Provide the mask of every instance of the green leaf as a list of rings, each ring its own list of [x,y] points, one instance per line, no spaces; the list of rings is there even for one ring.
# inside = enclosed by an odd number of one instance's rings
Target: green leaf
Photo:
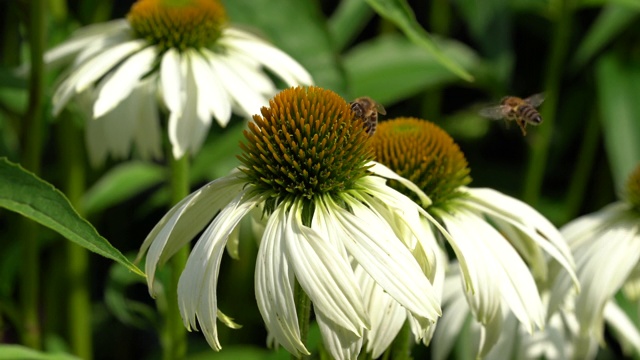
[[[20,345],[8,345],[2,344],[0,347],[0,360],[70,360],[79,360],[80,358],[69,354],[55,353],[45,353]]]
[[[640,13],[625,6],[612,5],[604,8],[584,38],[575,54],[574,60],[575,68],[580,68],[594,57],[596,53],[607,45],[631,23],[637,18]]]
[[[458,81],[458,77],[445,69],[443,64],[432,54],[424,51],[421,47],[400,35],[388,34],[361,44],[345,55],[344,62],[348,77],[352,85],[350,98],[366,95],[383,104],[389,104],[408,97],[427,88],[437,85]],[[470,69],[477,65],[479,60],[473,51],[464,45],[452,40],[437,41],[445,56],[454,57],[466,68]]]
[[[428,33],[420,25],[417,21],[413,12],[405,0],[366,0],[376,11],[379,15],[392,22],[402,30],[409,39],[425,49],[438,61],[446,68],[458,76],[467,81],[473,81],[473,76],[467,71],[439,49],[439,48]]]
[[[16,164],[11,163],[5,158],[0,158],[0,206],[20,214],[57,232],[68,239],[89,250],[118,262],[139,275],[144,276],[144,273],[133,264],[104,238],[100,236],[90,223],[78,215],[64,195],[50,184],[37,177]]]
[[[616,186],[618,190],[622,189],[628,177],[640,161],[640,122],[638,117],[640,113],[640,101],[637,100],[640,93],[640,62],[636,60],[623,60],[616,54],[609,54],[596,63],[596,78],[601,120],[605,146]]]
[[[635,8],[636,10],[640,10],[640,2],[636,0],[583,0],[579,2],[579,6],[586,7],[592,7],[608,5],[619,5],[626,6],[631,8]]]
[[[158,323],[157,312],[155,308],[143,302],[136,301],[127,297],[127,290],[131,285],[140,284],[146,285],[146,281],[140,277],[133,274],[124,267],[119,264],[113,264],[110,269],[105,288],[105,294],[104,296],[105,304],[118,320],[127,325],[143,328],[157,327]]]
[[[343,96],[346,91],[346,82],[337,59],[324,18],[315,1],[285,0],[225,0],[224,4],[231,20],[232,24],[241,24],[266,38],[301,63],[312,75],[316,85],[332,90]]]
[[[87,214],[93,214],[120,203],[163,181],[165,174],[164,168],[158,165],[142,162],[131,161],[116,166],[109,171],[86,192],[84,199],[84,208]]]
[[[334,46],[337,51],[344,49],[350,41],[351,41],[363,30],[367,23],[373,16],[374,12],[370,6],[363,0],[342,0],[328,21],[329,30],[331,34]]]

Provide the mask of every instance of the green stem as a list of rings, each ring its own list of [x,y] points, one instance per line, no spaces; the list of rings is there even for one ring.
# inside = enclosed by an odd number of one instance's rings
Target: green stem
[[[583,203],[585,191],[590,178],[590,174],[595,164],[595,159],[598,146],[598,142],[600,135],[600,125],[597,115],[597,111],[593,111],[587,122],[580,151],[578,153],[578,160],[572,177],[567,196],[567,207],[563,215],[562,223],[565,223],[572,219],[578,214],[580,207]]]
[[[187,333],[182,321],[179,310],[177,289],[179,279],[187,261],[189,252],[189,248],[185,246],[169,259],[170,274],[166,290],[167,298],[167,303],[164,327],[162,331],[163,350],[163,358],[167,360],[180,359],[185,358],[187,347]],[[189,194],[189,157],[186,153],[181,159],[175,160],[169,150],[168,155],[170,162],[170,199],[172,205],[177,203]]]
[[[569,0],[560,0],[557,17],[557,22],[549,60],[546,71],[545,82],[546,86],[545,103],[540,111],[544,122],[536,131],[537,137],[532,137],[532,147],[526,175],[523,196],[523,200],[531,205],[535,206],[540,196],[549,149],[550,141],[553,133],[561,79],[564,61],[565,60],[570,38],[571,26],[572,7]]]
[[[25,115],[22,131],[22,142],[23,146],[21,162],[24,167],[36,174],[40,173],[41,162],[42,140],[44,122],[42,117],[43,109],[44,68],[43,59],[45,32],[45,0],[32,0],[28,5],[29,16],[27,26],[31,53],[30,54],[31,71],[29,81],[29,96],[28,109]],[[34,223],[22,217],[19,223],[19,238],[22,245],[20,280],[20,293],[24,328],[23,341],[25,345],[37,349],[41,348],[41,329],[38,317],[39,271],[39,248],[37,239],[38,229]]]
[[[298,321],[300,329],[300,334],[301,342],[306,345],[309,330],[311,311],[311,300],[301,287],[296,280],[295,287],[295,293],[296,307],[298,315]],[[292,354],[291,359],[299,359]]]
[[[403,360],[407,360],[411,359],[411,352],[413,345],[410,326],[408,321],[405,321],[403,326],[397,335],[392,344],[390,348],[391,354],[390,358],[396,360],[394,359]]]
[[[89,286],[89,255],[86,249],[67,240],[66,245],[67,288],[68,290],[67,313],[68,327],[71,347],[74,354],[83,359],[92,359],[91,304]],[[60,119],[58,135],[60,158],[64,175],[64,191],[70,202],[79,214],[83,217],[82,200],[85,189],[85,178],[83,137],[81,131],[67,115]]]

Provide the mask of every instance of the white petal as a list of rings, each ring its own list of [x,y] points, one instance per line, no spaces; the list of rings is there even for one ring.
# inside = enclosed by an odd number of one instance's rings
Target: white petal
[[[216,56],[206,49],[202,49],[209,59],[210,64],[217,74],[226,90],[240,110],[242,115],[249,117],[255,114],[259,113],[260,108],[267,105],[268,101],[264,96],[253,89],[250,83],[245,82],[243,78],[237,74],[236,70],[230,60],[220,56]]]
[[[181,313],[185,325],[189,330],[197,328],[198,322],[207,341],[213,349],[217,350],[221,348],[217,335],[217,294],[216,289],[220,265],[228,236],[247,213],[261,201],[260,197],[246,197],[246,193],[240,193],[225,207],[221,211],[203,233],[191,252],[185,268],[178,283],[178,300]]]
[[[94,42],[107,38],[114,37],[121,37],[117,33],[127,32],[130,28],[127,21],[123,19],[119,19],[110,22],[95,24],[83,27],[74,32],[70,38],[64,42],[46,52],[44,56],[44,62],[50,66],[55,66],[59,63],[66,62],[70,58]]]
[[[146,44],[146,42],[142,40],[136,40],[123,43],[112,47],[102,52],[85,63],[81,68],[77,70],[77,80],[75,86],[77,92],[82,92],[90,86],[92,85],[106,73],[114,68],[118,64],[131,54],[143,48]]]
[[[195,55],[192,60],[193,70],[194,74],[198,74],[195,78],[200,93],[204,95],[204,104],[208,104],[210,113],[218,120],[219,125],[226,126],[231,118],[231,101],[224,87],[220,84],[221,80],[215,71],[211,66],[208,59],[201,57],[204,55]]]
[[[257,304],[266,326],[271,336],[294,356],[311,355],[301,341],[294,295],[294,277],[293,270],[289,265],[282,242],[287,223],[284,204],[280,204],[269,217],[260,246],[256,262],[255,289]]]
[[[362,347],[363,340],[361,336],[357,336],[351,331],[345,329],[335,324],[321,311],[314,308],[316,319],[323,338],[323,345],[333,358],[334,359],[343,360],[357,359]]]
[[[407,311],[396,301],[387,294],[384,291],[361,267],[357,267],[356,272],[365,302],[365,304],[371,319],[371,326],[366,336],[367,340],[367,352],[370,353],[372,358],[378,358],[391,344],[402,327],[407,317]]]
[[[181,64],[181,56],[175,48],[169,48],[162,57],[160,68],[160,81],[164,102],[172,116],[178,117],[182,111],[183,96],[183,83],[186,76],[185,71]]]
[[[404,307],[416,316],[429,321],[434,321],[441,314],[439,305],[431,285],[413,256],[410,252],[396,236],[386,222],[375,214],[372,210],[356,201],[350,200],[346,196],[342,198],[352,210],[353,214],[341,208],[336,203],[330,204],[335,226],[342,228],[345,234],[345,244],[348,251],[355,259],[384,290]]]
[[[149,71],[154,60],[157,54],[157,49],[154,47],[148,47],[144,49],[128,58],[123,64],[118,67],[108,81],[104,82],[99,90],[99,95],[94,107],[94,116],[98,117],[113,109],[119,103],[129,95],[142,76]]]
[[[301,85],[312,85],[313,81],[310,75],[301,65],[288,55],[275,47],[257,38],[249,39],[250,35],[246,33],[242,38],[222,37],[223,41],[228,47],[236,49],[246,54],[255,58],[280,77],[290,86]],[[230,32],[237,34],[241,30],[234,29]]]
[[[158,104],[156,96],[157,76],[152,76],[151,78],[142,80],[140,87],[139,105],[137,117],[138,118],[137,125],[135,132],[135,144],[143,159],[160,159],[163,157],[162,150],[162,134],[160,122],[160,118]]]
[[[131,92],[130,96],[118,104],[109,112],[101,116],[97,117],[94,121],[99,119],[103,125],[103,136],[109,151],[115,158],[120,159],[128,158],[130,151],[138,119],[138,108],[139,104],[138,99],[140,96],[139,92],[142,90],[136,86]],[[111,77],[111,73],[107,78]]]
[[[388,179],[392,179],[397,181],[407,188],[412,191],[421,199],[423,207],[428,207],[432,202],[430,198],[420,189],[414,184],[410,181],[404,178],[397,174],[387,167],[382,164],[372,161],[367,164],[367,166],[371,166],[368,170],[375,174]]]
[[[149,250],[146,260],[145,269],[150,294],[154,295],[153,286],[156,267],[170,257],[203,229],[207,223],[241,191],[245,184],[233,174],[209,183],[188,196],[169,210],[152,230],[147,237],[140,248],[137,261]]]
[[[169,123],[169,137],[172,144],[174,158],[179,159],[189,150],[193,154],[197,153],[207,135],[211,120],[211,118],[205,99],[198,98],[203,96],[197,86],[193,70],[191,61],[192,57],[191,52],[186,52],[181,58],[182,68],[185,69],[185,79],[183,79],[184,91],[182,98],[183,104],[179,107],[183,110],[180,112],[171,112]]]
[[[602,312],[606,303],[620,288],[640,259],[640,237],[634,233],[637,229],[637,224],[621,222],[604,231],[595,233],[590,244],[586,244],[574,251],[578,268],[579,278],[583,287],[577,298],[575,312],[581,324],[583,331],[594,330],[598,336],[602,329]]]
[[[368,327],[368,319],[365,312],[361,294],[350,265],[327,241],[312,229],[303,225],[301,217],[302,210],[301,205],[296,202],[292,205],[284,234],[284,241],[289,261],[300,285],[307,294],[316,308],[323,312],[327,317],[337,325],[360,336],[364,327]]]
[[[459,284],[461,280],[457,277],[447,277],[447,282],[453,285],[444,287],[453,290],[457,290],[457,295],[450,298],[444,297],[444,310],[442,318],[438,321],[438,325],[435,331],[432,343],[432,354],[434,359],[439,360],[447,359],[458,337],[461,333],[464,325],[469,316],[468,306],[464,296],[461,291],[462,287]]]
[[[465,263],[469,273],[469,278],[463,278],[463,288],[465,281],[471,281],[473,288],[475,292],[464,291],[475,318],[482,323],[488,323],[496,315],[500,308],[500,286],[495,276],[498,271],[498,267],[492,253],[484,246],[482,242],[475,238],[478,235],[472,223],[465,223],[466,217],[462,218],[458,213],[454,216],[444,212],[440,217],[452,237],[453,241],[452,245],[457,249],[456,253],[460,266]]]

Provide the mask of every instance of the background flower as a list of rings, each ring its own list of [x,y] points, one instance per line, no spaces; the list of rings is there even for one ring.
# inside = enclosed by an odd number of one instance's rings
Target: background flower
[[[307,71],[292,58],[255,35],[228,25],[225,9],[218,0],[192,0],[178,3],[167,0],[140,0],[133,5],[126,18],[79,29],[72,38],[46,53],[46,61],[51,64],[72,62],[70,68],[63,76],[52,99],[54,114],[58,115],[71,99],[84,92],[89,92],[91,117],[96,121],[88,123],[87,142],[92,162],[96,164],[103,162],[108,152],[120,157],[127,155],[132,142],[139,146],[141,155],[160,156],[160,137],[155,136],[153,141],[146,141],[140,133],[155,133],[161,118],[158,106],[169,113],[167,127],[174,158],[180,158],[187,152],[196,153],[206,137],[213,117],[222,126],[226,126],[234,112],[246,118],[257,112],[278,89],[265,69],[281,78],[288,85],[311,84],[312,80]],[[117,136],[103,135],[117,132]]]
[[[459,262],[464,293],[472,313],[485,331],[479,352],[481,356],[488,352],[500,335],[503,321],[503,313],[508,308],[530,333],[544,326],[545,314],[536,280],[543,283],[548,282],[546,260],[549,256],[557,260],[577,286],[575,278],[573,260],[560,234],[550,222],[528,205],[491,189],[475,189],[465,187],[471,180],[464,155],[448,134],[430,122],[413,118],[398,118],[381,123],[371,140],[377,160],[413,182],[434,201],[424,209],[438,219],[448,232],[440,232]],[[390,185],[403,192],[399,185],[390,181]]]
[[[575,311],[580,327],[581,335],[586,337],[593,336],[603,344],[605,308],[607,304],[622,287],[624,294],[633,302],[638,303],[637,287],[639,282],[638,272],[640,257],[640,165],[629,177],[625,191],[625,199],[609,205],[597,212],[580,217],[563,226],[561,230],[567,240],[578,265],[577,274],[582,286],[582,291],[569,300],[575,301]],[[566,275],[560,275],[554,284],[552,305],[560,307],[566,295],[558,290],[567,283]],[[639,349],[636,342],[635,350]]]

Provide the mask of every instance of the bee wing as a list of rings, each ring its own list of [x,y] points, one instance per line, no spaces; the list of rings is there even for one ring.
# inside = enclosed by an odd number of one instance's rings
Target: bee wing
[[[375,103],[375,108],[378,113],[384,115],[386,115],[386,111],[384,107],[380,104],[379,103]]]
[[[531,95],[531,96],[525,99],[524,100],[532,106],[535,107],[539,107],[537,106],[541,105],[544,100],[544,95],[543,93],[539,93],[537,94]]]
[[[500,105],[496,105],[498,106],[494,106],[481,109],[478,113],[480,116],[496,120],[501,119],[505,117],[506,110],[508,110],[506,106]]]

